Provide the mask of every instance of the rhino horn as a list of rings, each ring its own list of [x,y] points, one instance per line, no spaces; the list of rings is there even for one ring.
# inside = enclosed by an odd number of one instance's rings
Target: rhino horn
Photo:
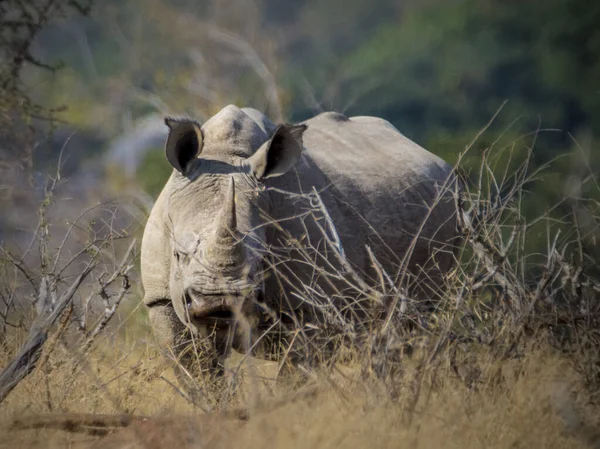
[[[241,241],[241,236],[237,229],[237,225],[235,199],[235,184],[233,178],[230,178],[229,186],[226,194],[224,207],[221,212],[218,219],[216,231],[213,242],[208,249],[207,255],[211,262],[220,268],[224,268],[243,265],[245,258],[245,252],[243,243]]]
[[[235,198],[235,186],[234,179],[230,177],[230,181],[225,200],[225,205],[220,215],[217,227],[217,239],[219,242],[228,243],[233,240],[234,241],[240,240],[238,239]]]

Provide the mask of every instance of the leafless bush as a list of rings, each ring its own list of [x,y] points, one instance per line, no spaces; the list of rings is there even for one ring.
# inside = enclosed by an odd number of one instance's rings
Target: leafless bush
[[[102,204],[85,211],[63,229],[63,237],[59,235],[62,219],[53,224],[51,218],[55,195],[61,180],[58,175],[50,184],[39,210],[39,221],[28,247],[19,252],[4,246],[0,247],[1,262],[4,270],[0,285],[0,297],[2,304],[0,330],[5,351],[10,351],[9,338],[21,340],[23,332],[27,332],[27,337],[0,374],[0,403],[4,400],[16,385],[39,365],[43,365],[58,342],[62,339],[67,328],[73,325],[81,331],[78,341],[69,342],[77,349],[79,360],[83,360],[96,339],[113,317],[119,305],[131,287],[130,278],[137,252],[136,243],[125,230],[119,230],[116,214],[119,207],[115,204]],[[45,345],[54,329],[61,320],[50,345]],[[88,326],[88,319],[97,316],[92,326]],[[100,307],[104,311],[97,317]],[[125,247],[127,240],[132,241]],[[59,232],[53,232],[56,226]]]

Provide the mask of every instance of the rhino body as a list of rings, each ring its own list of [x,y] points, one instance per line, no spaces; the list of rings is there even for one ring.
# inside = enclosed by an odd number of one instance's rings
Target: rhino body
[[[451,194],[456,182],[449,164],[408,139],[387,121],[372,117],[348,117],[335,113],[324,113],[297,125],[275,125],[259,111],[227,106],[203,125],[187,119],[165,119],[170,131],[165,150],[174,170],[151,211],[142,242],[141,266],[145,298],[154,331],[164,345],[175,346],[184,327],[211,339],[219,358],[225,357],[231,347],[242,350],[252,344],[247,331],[256,336],[265,326],[265,316],[273,320],[302,316],[302,321],[318,320],[320,311],[313,301],[305,300],[306,285],[359,320],[365,312],[346,305],[370,287],[383,291],[392,283],[411,278],[410,293],[416,296],[433,299],[441,277],[451,269],[457,236],[455,204]],[[235,330],[243,320],[246,333]]]

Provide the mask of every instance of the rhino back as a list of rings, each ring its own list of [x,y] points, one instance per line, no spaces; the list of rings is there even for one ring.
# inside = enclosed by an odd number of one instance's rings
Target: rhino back
[[[456,234],[454,204],[449,195],[444,195],[433,210],[428,211],[444,187],[452,185],[452,168],[441,159],[405,137],[387,121],[373,117],[348,118],[338,113],[324,113],[304,122],[309,127],[304,135],[305,157],[296,167],[296,173],[288,178],[300,179],[304,193],[314,186],[319,192],[333,220],[349,258],[358,268],[369,271],[371,263],[364,245],[369,245],[388,271],[394,272],[409,249],[414,246],[407,264],[425,266],[433,250],[453,241]],[[438,258],[437,265],[443,272],[450,267],[451,250],[446,255]],[[420,235],[415,245],[413,241],[416,235]]]
[[[304,139],[307,155],[314,160],[321,170],[335,182],[337,187],[358,190],[365,193],[378,195],[389,190],[401,190],[410,185],[428,180],[445,181],[452,168],[440,158],[415,143],[401,134],[395,127],[385,120],[373,117],[357,117],[349,118],[337,113],[323,113],[305,122],[308,126]]]

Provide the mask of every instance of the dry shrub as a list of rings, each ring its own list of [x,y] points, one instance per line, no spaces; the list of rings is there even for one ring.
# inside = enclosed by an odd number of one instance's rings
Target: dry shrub
[[[357,379],[339,390],[331,390],[315,399],[274,411],[261,413],[245,425],[226,429],[225,436],[216,438],[211,447],[230,447],[238,445],[249,447],[453,447],[461,448],[482,447],[586,447],[563,433],[564,426],[553,407],[549,395],[553,388],[555,371],[546,365],[552,358],[537,361],[505,391],[499,390],[474,392],[452,378],[449,371],[444,372],[444,379],[438,381],[437,388],[427,387],[425,393],[427,397],[415,408],[412,426],[407,419],[403,398],[394,402],[378,399],[371,389]]]

